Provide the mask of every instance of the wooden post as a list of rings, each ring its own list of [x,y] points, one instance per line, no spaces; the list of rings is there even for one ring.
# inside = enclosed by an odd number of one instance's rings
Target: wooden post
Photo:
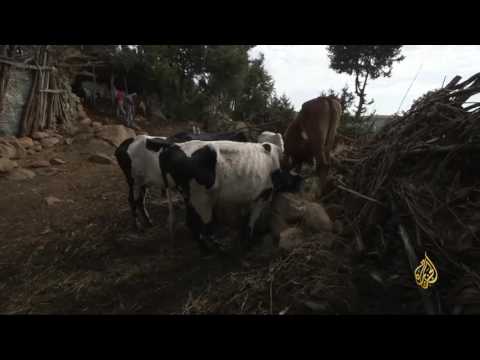
[[[97,84],[96,80],[95,65],[92,65],[92,69],[94,82],[93,101],[93,105],[95,108],[96,100],[96,96]]]

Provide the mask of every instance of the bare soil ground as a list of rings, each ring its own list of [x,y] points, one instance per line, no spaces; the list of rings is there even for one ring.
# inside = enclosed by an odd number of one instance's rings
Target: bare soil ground
[[[35,159],[50,159],[56,157],[66,160],[66,164],[55,166],[58,170],[54,175],[36,168],[36,178],[24,181],[0,180],[0,313],[83,314],[153,313],[158,314],[181,313],[191,291],[204,287],[208,282],[230,270],[242,268],[242,263],[224,254],[208,258],[202,257],[184,224],[182,204],[178,201],[176,208],[178,226],[175,248],[170,246],[166,227],[167,205],[154,195],[148,205],[156,226],[141,234],[132,230],[130,212],[127,200],[127,184],[118,166],[91,163],[87,159],[88,155],[82,153],[74,144],[39,153],[20,161],[20,165]],[[185,125],[178,127],[147,128],[148,133],[169,135],[175,131],[186,130]],[[46,196],[54,196],[62,201],[48,206]]]

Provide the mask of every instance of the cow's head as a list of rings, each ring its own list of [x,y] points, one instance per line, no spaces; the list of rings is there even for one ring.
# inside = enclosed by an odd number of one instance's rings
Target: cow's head
[[[298,174],[292,173],[294,172],[278,169],[272,173],[272,179],[273,187],[275,192],[299,192],[304,179]]]
[[[160,138],[150,138],[146,140],[146,149],[154,152],[158,152],[162,150],[165,150],[169,148],[173,145],[172,142],[167,139],[158,137]]]

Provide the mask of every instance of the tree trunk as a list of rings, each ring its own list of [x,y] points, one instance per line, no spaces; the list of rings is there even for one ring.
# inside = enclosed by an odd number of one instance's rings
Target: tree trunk
[[[356,83],[356,87],[355,91],[357,95],[358,97],[359,95],[359,101],[357,107],[357,109],[355,115],[355,122],[359,122],[361,115],[363,112],[363,110],[365,102],[365,90],[367,82],[368,76],[368,72],[365,76],[365,79],[362,86],[360,88],[358,77],[359,79],[359,75],[357,72],[355,81]]]

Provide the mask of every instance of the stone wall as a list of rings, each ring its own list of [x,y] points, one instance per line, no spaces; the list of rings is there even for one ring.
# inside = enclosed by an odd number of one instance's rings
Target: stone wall
[[[3,110],[0,116],[0,135],[9,135],[16,136],[18,133],[21,119],[22,119],[24,107],[28,99],[33,77],[31,71],[21,69],[11,68],[9,78],[9,80],[5,96],[3,100]]]

